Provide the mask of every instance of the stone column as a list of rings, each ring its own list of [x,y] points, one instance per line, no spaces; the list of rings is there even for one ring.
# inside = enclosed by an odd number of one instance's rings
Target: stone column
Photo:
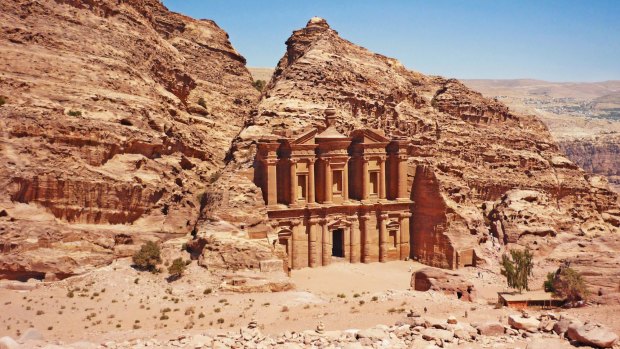
[[[347,157],[343,170],[343,188],[342,193],[344,202],[349,200],[349,187],[348,168],[348,159]]]
[[[362,200],[368,200],[369,196],[369,187],[368,189],[369,182],[368,161],[366,158],[361,158],[362,162],[363,162],[362,171]]]
[[[290,183],[289,204],[292,205],[297,203],[297,201],[298,197],[296,192],[297,188],[297,181],[296,164],[298,160],[296,159],[290,159]]]
[[[379,262],[386,262],[387,260],[388,248],[389,250],[388,242],[387,221],[389,216],[386,214],[380,214],[380,221],[379,244]]]
[[[315,188],[314,163],[314,159],[311,159],[308,164],[308,203],[315,203]]]
[[[397,199],[408,200],[409,198],[407,194],[408,190],[407,185],[407,162],[408,158],[407,155],[398,155],[398,182]]]
[[[277,205],[277,166],[276,168],[277,162],[277,158],[266,158],[267,172],[267,206]]]
[[[360,263],[360,226],[357,214],[348,217],[351,223],[350,228],[350,261],[352,263]]]
[[[318,218],[311,218],[308,220],[309,228],[309,235],[308,233],[309,245],[308,253],[309,259],[309,267],[314,268],[321,264],[318,256],[317,233],[316,231],[319,220]]]
[[[408,212],[404,212],[406,213],[401,213],[399,217],[400,221],[400,246],[399,244],[400,259],[403,260],[408,257],[409,257],[410,253],[410,241],[409,220],[412,214]]]
[[[364,263],[370,263],[370,229],[369,225],[370,215],[366,214],[359,217],[362,228],[360,231],[361,239],[363,244],[362,249],[361,261]]]
[[[325,203],[331,203],[333,199],[333,176],[331,168],[331,164],[329,163],[329,159],[325,159]]]
[[[320,222],[322,230],[322,265],[325,266],[330,264],[331,260],[331,237],[329,232],[327,223],[327,219],[322,219]]]
[[[292,266],[291,264],[292,269],[298,269],[304,266],[299,262],[300,256],[300,236],[303,233],[299,231],[301,221],[297,219],[291,221],[291,227],[292,235],[290,240],[292,243],[292,248],[291,246],[292,254],[291,253]]]
[[[380,177],[379,182],[379,198],[381,199],[385,199],[386,197],[386,181],[385,160],[383,157],[379,159],[380,170],[379,177]]]

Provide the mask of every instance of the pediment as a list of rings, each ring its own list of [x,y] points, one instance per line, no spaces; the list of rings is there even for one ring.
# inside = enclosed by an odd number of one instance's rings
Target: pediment
[[[338,219],[336,220],[328,223],[328,228],[330,229],[339,228],[343,228],[349,226],[351,223],[349,221],[342,219]]]
[[[362,143],[366,144],[379,143],[388,143],[390,140],[383,135],[381,131],[368,128],[364,128],[366,129],[361,129],[354,131],[354,137],[356,141]]]
[[[303,132],[294,139],[291,142],[292,145],[298,145],[315,144],[315,137],[317,133],[317,129],[311,129]]]

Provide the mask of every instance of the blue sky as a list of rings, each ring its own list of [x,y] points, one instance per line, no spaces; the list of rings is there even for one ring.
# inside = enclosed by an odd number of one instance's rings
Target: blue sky
[[[162,0],[169,9],[196,18],[210,18],[229,33],[232,44],[248,60],[248,67],[274,67],[285,51],[285,42],[293,30],[303,27],[311,16],[321,16],[344,38],[378,53],[396,58],[410,69],[430,74],[461,78],[505,79],[510,78],[532,78],[555,81],[596,81],[620,79],[620,0],[527,0],[519,1],[497,0],[373,0]]]

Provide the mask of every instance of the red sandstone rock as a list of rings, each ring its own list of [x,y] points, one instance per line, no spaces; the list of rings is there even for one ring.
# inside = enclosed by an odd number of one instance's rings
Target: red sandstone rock
[[[449,295],[453,295],[462,300],[471,302],[475,301],[476,293],[473,284],[464,279],[463,277],[456,273],[450,272],[435,268],[426,267],[412,274],[411,283],[412,290],[421,291],[427,291],[432,290],[442,292]]]
[[[48,272],[64,275],[75,274],[115,259],[114,236],[120,232],[129,236],[140,235],[134,243],[147,236],[187,233],[194,228],[199,217],[202,194],[210,176],[223,166],[226,152],[232,139],[239,131],[257,96],[243,58],[232,47],[225,32],[210,20],[196,20],[170,12],[158,0],[100,1],[49,0],[35,1],[16,0],[4,3],[0,16],[2,27],[0,35],[0,89],[7,102],[0,110],[0,233],[0,276],[9,278],[37,277]],[[76,243],[75,235],[89,243],[83,245]]]

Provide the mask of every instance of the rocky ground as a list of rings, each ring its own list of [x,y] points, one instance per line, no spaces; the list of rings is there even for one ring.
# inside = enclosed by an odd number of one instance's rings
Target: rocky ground
[[[460,300],[454,295],[435,291],[421,292],[412,290],[410,285],[411,275],[425,266],[412,262],[391,262],[383,264],[334,264],[321,270],[307,269],[293,272],[291,281],[297,286],[294,290],[282,292],[239,293],[224,291],[221,276],[192,263],[185,277],[172,282],[166,281],[166,275],[135,271],[127,260],[119,260],[107,267],[55,283],[43,283],[36,281],[18,285],[21,289],[11,289],[10,283],[3,283],[0,292],[4,310],[0,316],[0,335],[14,338],[25,347],[114,348],[172,347],[191,348],[303,348],[308,347],[357,348],[379,348],[539,348],[543,344],[550,348],[571,347],[567,340],[559,340],[564,330],[554,329],[556,321],[602,323],[616,333],[620,331],[620,321],[615,315],[620,306],[590,307],[569,309],[530,310],[530,319],[523,319],[518,311],[494,307],[502,280],[488,271],[472,268],[459,271],[459,275],[471,281],[478,292],[472,303]],[[541,270],[531,284],[538,285],[545,274]]]

